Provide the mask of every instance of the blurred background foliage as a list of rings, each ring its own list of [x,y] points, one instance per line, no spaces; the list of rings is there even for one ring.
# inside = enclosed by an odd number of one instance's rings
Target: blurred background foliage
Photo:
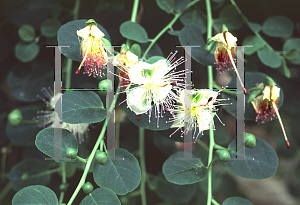
[[[232,196],[245,197],[257,205],[264,204],[299,204],[300,188],[300,155],[299,151],[300,133],[299,118],[300,112],[298,108],[300,91],[299,87],[300,41],[299,1],[264,0],[236,1],[242,12],[252,24],[252,30],[259,32],[272,48],[284,56],[287,61],[283,64],[280,58],[269,62],[265,62],[263,50],[258,50],[262,43],[254,37],[252,32],[228,1],[224,0],[212,0],[214,24],[216,29],[221,29],[220,24],[225,22],[232,34],[238,38],[237,45],[253,44],[258,46],[246,51],[245,62],[245,70],[251,72],[262,72],[272,77],[281,87],[284,92],[284,100],[280,112],[291,143],[291,150],[286,150],[278,120],[259,125],[252,121],[246,121],[246,131],[267,141],[277,152],[279,159],[278,171],[275,176],[269,179],[257,181],[244,179],[228,173],[222,163],[216,163],[213,181],[214,197],[221,201]],[[34,124],[24,124],[14,127],[9,124],[7,118],[8,113],[16,108],[20,109],[24,119],[30,120],[36,116],[38,110],[44,109],[45,105],[36,95],[42,95],[40,89],[44,87],[53,86],[54,50],[45,46],[57,45],[57,32],[60,26],[74,19],[73,12],[74,0],[61,1],[55,0],[1,0],[0,5],[0,128],[1,167],[0,190],[4,190],[0,196],[2,205],[11,204],[11,200],[16,191],[25,186],[22,181],[10,181],[12,189],[6,190],[6,184],[13,175],[18,176],[17,169],[35,173],[39,172],[24,165],[30,163],[47,168],[53,166],[50,162],[45,166],[44,156],[34,145],[35,136],[40,129]],[[175,201],[181,204],[206,204],[205,180],[198,185],[171,185],[160,174],[164,160],[181,148],[180,144],[164,137],[160,132],[146,131],[146,152],[147,172],[152,176],[161,176],[148,183],[147,197],[152,204],[169,204],[162,201]],[[126,42],[119,31],[120,25],[130,19],[133,1],[113,0],[96,0],[92,1],[81,1],[77,19],[93,19],[107,30],[111,39],[111,44],[117,46]],[[179,32],[183,27],[192,28],[196,25],[200,28],[199,39],[206,31],[205,1],[200,1],[184,14],[173,26],[174,31],[170,31],[162,36],[148,56],[159,55],[167,57],[169,53],[178,50],[180,55],[184,55],[184,49],[176,47],[186,42],[185,35]],[[158,7],[157,2],[144,0],[140,4],[137,22],[145,28],[151,40],[160,30],[171,21],[172,16]],[[235,138],[235,119],[227,112],[219,112],[219,116],[227,127],[222,127],[216,119],[216,143],[225,146]],[[120,132],[120,146],[135,154],[138,147],[138,129],[127,117],[120,125],[120,130],[133,130],[129,132]],[[207,88],[207,69],[197,59],[192,61],[192,81],[196,88]],[[83,74],[75,75],[79,62],[73,62],[71,87],[97,88],[99,79],[90,78]],[[102,123],[96,123],[89,131],[89,137],[79,148],[82,157],[88,154],[96,138]],[[47,175],[42,180],[41,184],[47,185],[58,195],[60,174],[53,174],[51,178]],[[70,165],[68,177],[80,178],[82,171],[81,163],[76,163],[76,168]],[[282,16],[274,20],[285,29],[276,31],[267,29],[271,16]],[[230,74],[215,75],[216,82],[220,85],[226,85],[230,80]],[[203,157],[207,152],[196,143],[194,152],[203,158],[203,164],[207,157]],[[120,199],[125,204],[140,204],[139,199],[123,197]],[[189,0],[175,0],[178,9]],[[118,111],[120,115],[126,113],[124,103]],[[71,187],[75,187],[78,180],[68,180]],[[75,205],[83,198],[84,194],[80,192]],[[207,143],[207,132],[200,139]],[[66,198],[71,198],[72,188],[66,194]],[[62,57],[62,69],[66,63],[66,58]],[[92,176],[88,176],[87,181],[93,181]],[[141,44],[143,52],[147,44]],[[126,98],[120,95],[120,102]]]

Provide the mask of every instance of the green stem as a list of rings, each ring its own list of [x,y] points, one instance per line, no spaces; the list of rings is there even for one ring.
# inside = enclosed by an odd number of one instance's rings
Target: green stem
[[[80,161],[84,163],[87,163],[87,160],[78,156],[76,156],[76,160],[77,159]]]
[[[139,0],[134,0],[132,12],[131,19],[132,22],[136,22],[136,19],[138,10]]]
[[[209,147],[202,141],[199,139],[198,138],[196,142],[208,152],[209,151]]]
[[[11,188],[9,181],[1,191],[0,194],[0,203],[3,199],[6,195],[7,195]]]
[[[218,157],[215,157],[210,163],[207,169],[209,170],[207,171],[211,171],[213,163],[218,160]]]
[[[217,149],[222,150],[226,150],[228,149],[224,147],[216,144],[214,144],[214,148]]]
[[[212,198],[212,203],[215,205],[222,205],[216,201],[216,200]]]
[[[213,25],[212,18],[211,7],[210,0],[206,0],[207,21],[207,39],[210,39],[212,36],[212,23]],[[211,125],[209,131],[209,136],[210,142],[209,147],[208,164],[211,164],[212,160],[214,144],[215,144],[214,139],[213,123],[211,121]],[[212,197],[212,169],[209,169],[208,172],[208,186],[207,201],[207,205],[211,205]],[[208,87],[209,89],[213,89],[213,69],[211,65],[210,65],[207,67],[208,71]],[[210,50],[210,46],[212,46],[212,44],[210,45],[208,45],[208,50]]]
[[[48,170],[37,174],[31,175],[30,174],[30,178],[33,178],[45,175],[55,173],[61,170],[61,168],[59,167],[57,168],[52,170]]]
[[[66,162],[62,162],[61,165],[62,181],[63,184],[66,184],[67,180],[66,182]],[[65,192],[61,191],[59,199],[59,204],[62,204],[63,202]]]
[[[236,9],[239,14],[240,14],[244,21],[249,27],[250,28],[251,28],[250,24],[246,16],[244,16],[242,12],[234,0],[230,0],[232,4]],[[267,48],[268,48],[273,51],[275,50],[262,38],[262,37],[258,32],[254,31],[251,29],[257,37],[261,39],[263,41]]]
[[[75,20],[79,19],[78,18],[80,5],[80,0],[76,0],[75,3],[74,7],[72,11],[74,21]]]
[[[120,82],[117,90],[115,98],[109,108],[109,113],[110,113],[107,117],[105,121],[99,136],[87,161],[86,164],[83,174],[74,192],[67,205],[71,205],[76,197],[81,188],[84,184],[91,165],[94,157],[97,150],[100,145],[101,141],[102,141],[106,130],[107,124],[110,118],[112,112],[114,108],[119,95],[120,89]]]
[[[156,42],[168,29],[172,28],[173,25],[182,14],[189,8],[199,1],[201,0],[195,0],[191,2],[185,7],[187,8],[185,8],[178,13],[177,14],[176,13],[174,17],[169,24],[162,29],[155,37],[151,42],[147,49],[146,50],[142,57],[143,60],[145,60],[147,54],[150,50],[152,47]]]
[[[139,153],[140,157],[141,171],[141,182],[140,187],[141,195],[142,205],[147,205],[146,192],[145,188],[146,182],[146,177],[147,173],[146,172],[145,155],[145,137],[144,128],[139,127]]]
[[[137,14],[138,10],[139,0],[134,0],[132,12],[131,19],[132,22],[136,22]],[[128,39],[127,38],[126,44],[128,48],[130,48],[132,43],[132,40]]]

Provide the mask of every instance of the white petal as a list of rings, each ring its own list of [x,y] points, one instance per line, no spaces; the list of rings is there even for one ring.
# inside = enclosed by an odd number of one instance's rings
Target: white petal
[[[152,100],[151,96],[147,95],[147,91],[148,92],[143,86],[141,86],[134,88],[127,92],[127,104],[131,111],[135,112],[137,115],[145,113],[151,108],[151,104]]]
[[[129,69],[129,73],[128,74],[130,79],[132,83],[139,84],[144,84],[146,83],[146,79],[143,75],[142,73],[144,69],[152,70],[153,68],[151,64],[144,62],[139,62],[139,63],[133,66]]]

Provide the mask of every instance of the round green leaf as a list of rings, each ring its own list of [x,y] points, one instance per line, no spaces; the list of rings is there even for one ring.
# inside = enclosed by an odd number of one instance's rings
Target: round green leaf
[[[195,24],[201,28],[202,34],[206,33],[206,20],[201,16],[199,11],[196,9],[190,9],[184,13],[180,18],[181,23],[185,25],[185,26],[191,24]]]
[[[130,51],[134,54],[140,58],[141,54],[141,48],[139,44],[134,44],[131,46],[131,50]]]
[[[191,49],[191,53],[188,54],[192,56],[192,58],[201,64],[206,65],[214,65],[215,60],[213,55],[209,53],[206,49],[206,45],[203,38],[202,33],[202,31],[200,27],[192,24],[193,25],[188,25],[183,28],[180,33],[179,38],[180,44],[183,46],[193,46]],[[199,46],[200,47],[195,47],[195,46]]]
[[[98,188],[92,191],[92,193],[88,195],[81,201],[80,205],[121,205],[121,203],[115,193],[109,189],[102,187],[103,188]]]
[[[257,54],[262,63],[272,68],[276,68],[280,67],[281,63],[281,56],[276,52],[265,47],[257,51]]]
[[[17,126],[13,126],[9,123],[6,124],[6,134],[9,139],[13,144],[23,146],[34,146],[35,138],[36,134],[42,129],[36,125],[38,124],[31,124],[22,122]],[[23,107],[19,108],[22,114],[23,118],[23,120],[31,120],[37,116],[37,112],[41,110],[41,108],[37,106],[33,105]]]
[[[65,24],[60,27],[57,33],[57,37],[58,45],[65,46],[70,46],[68,47],[62,47],[61,49],[61,53],[67,57],[73,60],[81,62],[82,61],[82,57],[80,51],[80,43],[78,39],[77,32],[77,30],[79,30],[86,27],[85,22],[88,20],[84,19],[80,19],[82,20],[77,20],[71,21]],[[110,37],[108,33],[101,25],[97,24],[97,27],[105,34],[104,38],[110,41]]]
[[[17,192],[14,196],[12,200],[12,205],[35,205],[39,204],[48,205],[59,205],[58,200],[56,194],[49,188],[44,186],[38,185],[33,185],[24,188]]]
[[[25,42],[29,42],[33,41],[33,40],[35,36],[35,30],[31,25],[27,24],[24,24],[19,28],[18,33],[18,34],[21,40],[23,40]]]
[[[26,43],[20,42],[16,44],[15,49],[15,57],[23,63],[26,63],[31,61],[36,58],[39,53],[40,48],[38,47],[40,46],[33,42],[28,44]]]
[[[156,190],[155,191],[158,196],[162,199],[166,201],[172,202],[172,204],[176,203],[186,203],[192,199],[192,198],[195,194],[197,190],[197,184],[181,185],[174,184],[169,182],[162,176],[157,176],[156,179],[158,186]]]
[[[172,155],[164,162],[162,170],[165,177],[169,182],[180,185],[193,184],[202,180],[207,176],[207,170],[204,166],[201,160],[194,157],[195,156],[192,157],[196,159],[190,160],[182,160],[183,157],[184,159],[184,152],[181,151],[176,153]]]
[[[290,36],[293,32],[294,26],[292,21],[286,17],[284,16],[274,16],[270,17],[263,23],[262,28],[263,33],[269,36],[274,37],[286,37]]]
[[[239,197],[231,197],[229,198],[228,198],[224,201],[223,201],[222,205],[254,205],[253,203],[243,198]]]
[[[103,106],[103,104],[99,96],[95,92],[91,91],[66,91],[58,101],[55,108],[58,113],[59,118],[64,122],[72,124],[86,123],[89,124],[103,121],[106,117],[106,110]]]
[[[242,19],[240,15],[237,11],[234,6],[230,5],[224,7],[221,11],[219,15],[219,19],[218,19],[221,24],[225,24],[229,30],[235,30],[239,29],[242,25],[243,24]]]
[[[55,161],[60,162],[70,161],[74,161],[76,160],[71,160],[66,157],[66,152],[67,148],[74,148],[77,152],[78,150],[78,142],[75,136],[69,131],[65,129],[58,128],[54,128],[50,127],[52,128],[46,128],[42,130],[37,134],[35,144],[38,149],[45,154],[53,158]],[[62,154],[61,156],[57,156],[57,150],[61,150]],[[60,132],[61,134],[61,139],[60,136]]]
[[[261,29],[261,25],[257,23],[250,23],[249,21],[249,26],[251,30],[255,32],[259,32]]]
[[[275,151],[267,142],[260,138],[256,137],[256,146],[253,148],[245,148],[245,160],[231,160],[225,163],[227,168],[232,172],[237,175],[244,178],[253,179],[264,179],[272,177],[277,171],[278,163],[278,159],[277,155]],[[230,149],[236,147],[236,140],[233,140],[228,147]],[[232,150],[234,151],[230,151],[231,158],[236,158],[236,150]],[[254,160],[251,159],[254,158]]]
[[[125,21],[127,22],[122,23],[120,27],[120,32],[123,37],[126,38],[133,40],[140,43],[146,43],[148,40],[148,36],[146,30],[140,25],[134,22],[129,21]]]
[[[108,153],[108,162],[104,165],[100,165],[96,163],[94,167],[93,176],[95,181],[98,186],[108,188],[118,195],[125,195],[130,192],[131,192],[137,188],[140,182],[141,178],[141,172],[139,164],[136,158],[130,153],[127,150],[119,148],[120,149],[110,150]],[[115,159],[110,159],[113,151],[115,152]]]
[[[148,112],[137,116],[135,113],[128,108],[126,110],[127,117],[136,125],[143,128],[151,130],[166,130],[170,128],[172,126],[173,122],[169,122],[169,120],[172,116],[170,112],[168,111],[164,111],[166,112],[162,113],[163,117],[160,116],[160,114],[157,118],[156,115],[155,107],[152,107],[150,121],[149,123],[149,114]]]
[[[243,46],[254,46],[252,47],[245,47],[244,49],[244,53],[247,55],[251,55],[264,46],[264,41],[259,38],[258,37],[253,35],[254,36],[248,36],[244,39],[243,44]]]
[[[256,87],[258,84],[263,83],[264,80],[267,75],[263,73],[257,72],[245,72],[245,86],[248,91],[251,88]],[[222,94],[222,98],[225,99],[229,98],[229,99],[226,103],[231,104],[228,106],[223,106],[221,107],[233,116],[236,117],[237,104],[236,95],[234,94],[230,94],[223,92]],[[245,107],[244,120],[246,120],[255,121],[256,115],[256,113],[253,107],[252,103],[248,102],[250,103],[245,103]],[[280,86],[275,81],[276,85],[276,86],[280,88],[280,97],[278,103],[278,107],[279,109],[282,105],[284,100],[284,94]],[[235,80],[237,79],[232,79],[230,83],[227,85],[229,89],[230,88],[235,89],[238,84],[239,86],[239,83]],[[252,95],[249,93],[245,97],[245,102],[247,102],[249,97]]]
[[[293,64],[300,65],[300,38],[293,38],[288,40],[284,43],[283,47],[283,51],[284,55],[287,55],[287,53],[294,49],[297,50],[297,54],[294,58],[290,59],[287,58],[288,61]]]
[[[165,12],[169,14],[173,12],[174,10],[174,0],[156,0],[156,2],[160,9],[164,10]]]
[[[54,37],[57,35],[57,32],[61,26],[61,22],[59,20],[55,19],[47,19],[42,23],[41,28],[41,34],[44,36],[49,38]]]
[[[32,102],[40,100],[36,95],[41,94],[41,90],[43,87],[47,87],[51,84],[53,87],[53,75],[54,77],[53,68],[48,63],[44,62],[36,61],[32,61],[29,65],[19,64],[10,71],[7,78],[7,81],[10,87],[10,91],[12,96],[19,101],[24,102]]]
[[[22,175],[26,172],[30,175],[32,175],[40,173],[48,170],[48,163],[45,161],[40,160],[36,159],[24,159],[13,167],[10,172],[9,175],[10,180],[10,184],[13,189],[17,191],[27,186],[32,185],[46,185],[50,182],[51,176],[50,174],[46,175],[42,175],[37,177],[30,177],[28,181],[23,181],[22,179]]]

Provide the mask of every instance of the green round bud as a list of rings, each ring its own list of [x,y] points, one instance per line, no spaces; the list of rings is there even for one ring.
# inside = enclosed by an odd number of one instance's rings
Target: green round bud
[[[86,182],[82,187],[83,190],[86,194],[90,194],[93,190],[93,186],[90,182]]]
[[[95,155],[95,160],[98,164],[105,165],[107,162],[107,153],[103,152],[104,151],[97,150],[96,154]]]
[[[77,157],[77,153],[76,149],[72,148],[67,148],[66,152],[66,156],[69,158],[74,159]]]
[[[220,161],[224,162],[228,162],[230,159],[230,155],[228,150],[218,150],[214,153],[216,153],[216,155]]]
[[[250,148],[254,148],[256,145],[256,138],[253,134],[247,133],[245,133],[245,147]]]
[[[8,118],[9,123],[13,126],[15,126],[19,125],[22,121],[23,118],[22,115],[21,111],[19,109],[15,109],[9,113]]]
[[[108,93],[112,92],[113,88],[112,83],[112,81],[108,79],[104,80],[103,80],[99,82],[98,88],[100,89],[99,92],[102,95],[106,95]]]
[[[22,181],[27,182],[30,180],[30,175],[28,174],[30,173],[24,172],[21,177]]]
[[[64,183],[60,184],[59,188],[61,192],[66,192],[68,187],[68,184],[67,183]]]

